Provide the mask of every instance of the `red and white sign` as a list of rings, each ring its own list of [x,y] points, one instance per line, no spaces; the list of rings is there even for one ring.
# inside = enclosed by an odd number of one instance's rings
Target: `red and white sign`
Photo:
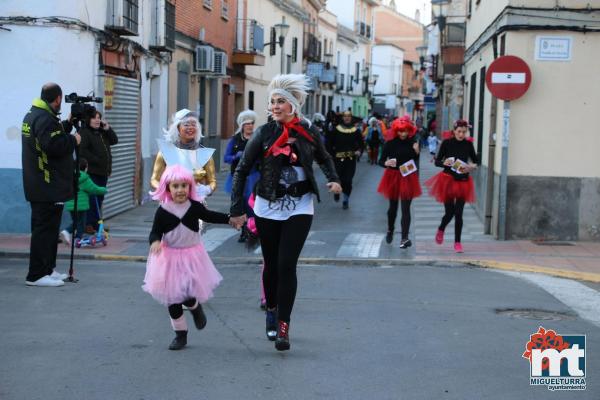
[[[491,63],[486,73],[486,86],[495,97],[504,100],[514,100],[520,98],[529,88],[531,81],[531,72],[525,61],[518,57],[514,56],[501,56]]]

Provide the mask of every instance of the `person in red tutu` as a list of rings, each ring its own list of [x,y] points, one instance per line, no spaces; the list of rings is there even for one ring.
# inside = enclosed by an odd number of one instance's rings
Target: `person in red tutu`
[[[444,230],[453,217],[455,218],[455,239],[454,248],[457,253],[463,253],[463,248],[461,242],[461,236],[463,223],[462,216],[465,203],[472,203],[476,200],[473,179],[469,174],[477,167],[478,159],[472,141],[468,140],[467,133],[470,126],[468,121],[460,119],[455,122],[452,136],[442,142],[435,160],[435,165],[445,169],[425,182],[430,194],[439,202],[444,204],[445,211],[435,237],[435,242],[441,245],[444,239]]]
[[[167,307],[176,336],[169,346],[169,350],[181,350],[187,343],[187,325],[182,306],[185,305],[190,311],[197,329],[203,329],[206,324],[206,317],[200,305],[213,296],[213,292],[223,278],[213,264],[202,242],[199,231],[199,219],[212,223],[232,224],[229,215],[208,210],[199,200],[192,172],[179,165],[167,166],[161,177],[157,190],[150,193],[153,199],[160,201],[160,206],[156,211],[151,232],[149,236],[150,248],[143,288],[147,292],[156,300]]]
[[[401,237],[400,248],[409,248],[412,244],[408,237],[411,220],[410,209],[412,199],[421,195],[422,193],[417,172],[417,165],[419,154],[419,145],[415,139],[417,129],[408,116],[392,121],[388,136],[388,141],[384,144],[379,162],[380,165],[386,168],[377,190],[389,200],[389,208],[387,212],[388,220],[388,228],[386,239],[387,244],[392,242],[399,201],[401,206]]]

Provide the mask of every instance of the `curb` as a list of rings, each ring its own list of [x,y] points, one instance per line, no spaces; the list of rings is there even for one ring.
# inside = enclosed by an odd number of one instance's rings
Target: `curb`
[[[600,283],[600,274],[550,268],[533,265],[482,260],[456,259],[441,260],[380,259],[329,258],[300,257],[297,264],[321,266],[325,265],[344,266],[381,267],[423,266],[450,267],[466,266],[487,269],[541,274],[563,278],[594,283]],[[129,262],[146,262],[147,256],[112,254],[76,254],[74,259],[85,260],[120,261]],[[214,264],[227,265],[259,265],[263,262],[261,257],[212,257]],[[0,251],[0,258],[29,258],[29,252],[9,251]],[[70,259],[70,254],[58,254],[57,259]]]

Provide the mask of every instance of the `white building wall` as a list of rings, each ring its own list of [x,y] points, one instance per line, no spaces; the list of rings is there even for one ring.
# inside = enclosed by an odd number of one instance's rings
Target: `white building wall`
[[[336,15],[338,20],[338,23],[345,26],[350,29],[354,30],[355,12],[355,0],[327,0],[326,8]]]

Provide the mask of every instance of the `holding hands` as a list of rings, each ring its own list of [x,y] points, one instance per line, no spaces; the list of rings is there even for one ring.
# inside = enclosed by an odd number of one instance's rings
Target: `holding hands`
[[[246,222],[247,218],[246,214],[242,214],[244,215],[233,217],[232,215],[229,219],[229,224],[234,228],[237,230],[241,229]]]
[[[342,192],[342,188],[340,184],[336,182],[330,182],[326,184],[330,193],[331,192],[335,194],[339,194]]]
[[[156,254],[160,253],[161,247],[161,242],[157,240],[152,243],[150,247],[150,252]]]

